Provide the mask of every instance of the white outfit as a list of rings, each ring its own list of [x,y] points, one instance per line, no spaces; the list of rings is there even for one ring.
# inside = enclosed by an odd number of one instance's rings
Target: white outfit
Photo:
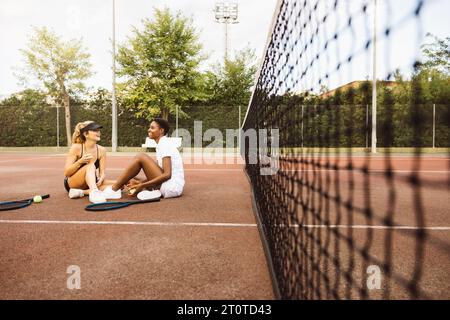
[[[162,184],[160,190],[161,193],[164,198],[176,197],[181,196],[185,184],[184,173],[182,158],[180,154],[175,145],[171,144],[167,138],[168,137],[164,136],[160,138],[158,143],[156,147],[156,156],[158,164],[162,169],[163,165],[163,158],[167,157],[171,157],[171,168],[172,166],[171,178],[163,183]]]

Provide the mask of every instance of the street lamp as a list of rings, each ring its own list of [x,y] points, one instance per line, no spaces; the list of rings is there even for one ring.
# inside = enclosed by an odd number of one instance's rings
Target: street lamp
[[[225,52],[224,56],[225,62],[228,58],[228,24],[230,23],[234,24],[238,23],[237,19],[238,19],[238,3],[221,2],[215,4],[214,10],[215,16],[215,21],[218,23],[225,23]]]

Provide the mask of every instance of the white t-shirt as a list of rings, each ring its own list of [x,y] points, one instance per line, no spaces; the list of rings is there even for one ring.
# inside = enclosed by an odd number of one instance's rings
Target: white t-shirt
[[[159,140],[156,147],[156,156],[158,164],[163,169],[163,157],[170,157],[171,159],[172,174],[170,179],[165,182],[172,183],[176,183],[179,187],[183,188],[185,183],[183,165],[182,158],[180,154],[175,145],[173,145],[167,137],[163,135]]]

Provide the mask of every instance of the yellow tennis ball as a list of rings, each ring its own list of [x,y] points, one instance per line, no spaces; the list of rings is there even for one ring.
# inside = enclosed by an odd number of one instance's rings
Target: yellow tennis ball
[[[40,195],[36,195],[35,197],[34,195],[33,201],[36,203],[42,202],[42,197]]]

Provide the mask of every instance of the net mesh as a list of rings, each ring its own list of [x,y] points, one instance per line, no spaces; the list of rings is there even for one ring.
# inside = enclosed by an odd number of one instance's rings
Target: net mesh
[[[447,197],[450,185],[448,153],[435,160],[441,174],[425,171],[431,164],[421,147],[429,146],[428,129],[421,120],[432,111],[431,105],[423,98],[428,72],[421,62],[422,45],[426,39],[426,29],[422,20],[424,10],[440,1],[378,1],[378,20],[375,34],[374,26],[375,1],[306,0],[302,1],[286,0],[278,2],[270,35],[243,127],[243,138],[247,173],[251,182],[260,230],[271,270],[276,296],[285,299],[426,298],[450,296],[449,289],[433,280],[448,282],[448,277],[442,269],[434,268],[426,257],[427,252],[434,252],[435,263],[448,261],[449,244],[448,229],[430,229],[425,220],[433,222],[435,212],[445,212],[445,205],[430,202]],[[380,65],[377,86],[377,155],[367,155],[372,141],[372,83],[366,79],[372,77],[374,33],[376,37]],[[396,156],[394,146],[411,147],[409,155]],[[442,130],[448,134],[449,117],[447,112]],[[448,74],[443,72],[443,80],[448,81]],[[442,103],[448,111],[448,100]]]

